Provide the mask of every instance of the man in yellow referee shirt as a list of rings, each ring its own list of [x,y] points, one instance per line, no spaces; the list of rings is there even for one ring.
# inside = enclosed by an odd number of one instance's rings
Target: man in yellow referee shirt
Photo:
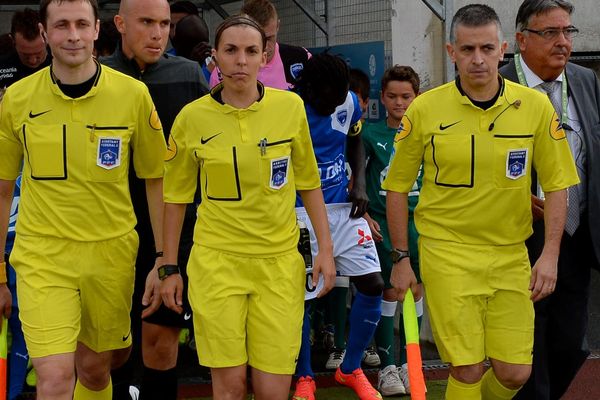
[[[565,136],[551,103],[540,93],[504,80],[498,74],[498,62],[503,58],[505,47],[498,17],[493,9],[485,5],[468,5],[458,10],[452,21],[451,40],[446,49],[459,70],[456,80],[421,95],[407,109],[395,139],[395,152],[383,188],[387,190],[387,215],[395,260],[391,280],[401,300],[408,289],[415,291],[417,283],[407,254],[407,197],[422,163],[424,173],[420,199],[415,211],[422,276],[435,340],[442,358],[452,365],[445,399],[511,399],[530,375],[533,340],[533,302],[550,294],[554,290],[558,254],[566,213],[566,188],[579,181]],[[532,166],[537,170],[539,181],[546,195],[545,212],[546,232],[544,252],[531,270],[524,241],[533,232],[530,196]],[[492,367],[484,374],[483,362],[488,359]]]
[[[23,165],[20,212],[11,262],[17,273],[17,284],[24,335],[38,376],[37,399],[111,399],[110,366],[124,361],[114,357],[115,351],[131,345],[130,312],[138,238],[133,228],[136,222],[131,203],[127,178],[130,161],[134,164],[138,176],[146,180],[150,213],[157,239],[161,237],[163,161],[166,147],[160,122],[145,84],[99,64],[92,57],[93,44],[99,29],[97,0],[41,0],[40,11],[43,31],[54,56],[51,66],[14,84],[7,90],[1,106],[0,123],[0,247],[4,247],[8,216],[15,179]]]

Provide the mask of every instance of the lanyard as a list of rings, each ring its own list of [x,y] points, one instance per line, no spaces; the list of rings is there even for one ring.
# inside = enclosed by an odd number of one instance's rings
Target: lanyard
[[[562,102],[562,107],[561,124],[566,122],[568,119],[567,109],[568,105],[568,101],[567,80],[563,70],[563,77],[561,87],[562,85],[562,96],[561,94]],[[514,55],[516,71],[520,85],[528,86],[524,72],[521,63],[521,56],[518,52]]]

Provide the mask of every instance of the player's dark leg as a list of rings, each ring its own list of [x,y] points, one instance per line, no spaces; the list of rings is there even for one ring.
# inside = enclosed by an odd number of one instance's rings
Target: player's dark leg
[[[384,284],[380,273],[377,272],[361,276],[353,277],[350,280],[355,284],[357,291],[350,314],[350,328],[345,358],[340,368],[343,372],[347,374],[359,368],[364,351],[369,344],[377,327],[381,314],[381,303]]]
[[[177,397],[177,377],[176,368],[180,328],[142,322],[142,354],[144,365],[144,370],[141,388],[140,389],[140,400],[175,400]]]

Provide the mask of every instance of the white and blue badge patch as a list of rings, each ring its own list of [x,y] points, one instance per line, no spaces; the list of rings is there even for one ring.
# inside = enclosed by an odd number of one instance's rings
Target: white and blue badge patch
[[[119,166],[121,161],[121,137],[100,137],[98,142],[97,161],[97,165],[102,168],[107,169],[112,169]]]
[[[302,63],[295,63],[290,66],[290,72],[291,76],[295,79],[298,79],[299,76],[301,71],[303,70],[304,66]]]
[[[275,189],[281,189],[288,181],[288,174],[290,156],[286,156],[284,157],[278,158],[270,160],[271,167],[270,168],[270,188]]]
[[[508,150],[506,162],[506,177],[514,180],[526,175],[527,171],[528,157],[528,149],[516,149]]]

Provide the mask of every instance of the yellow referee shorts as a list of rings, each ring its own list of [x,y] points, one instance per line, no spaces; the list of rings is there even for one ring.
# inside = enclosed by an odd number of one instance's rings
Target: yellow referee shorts
[[[231,367],[247,364],[264,372],[276,374],[294,374],[300,346],[304,307],[305,264],[297,250],[276,257],[258,258],[230,254],[195,244],[192,249],[187,268],[189,280],[188,295],[194,318],[195,337],[200,364],[213,368]]]
[[[128,347],[131,343],[130,314],[134,282],[134,268],[138,245],[138,235],[134,230],[123,236],[103,241],[91,242],[82,242],[58,238],[18,235],[11,256],[11,262],[17,272],[17,292],[23,330],[30,356],[36,358],[76,351],[77,342],[81,342],[94,351],[99,352]]]
[[[527,251],[524,244],[496,246],[463,244],[420,237],[419,252],[421,259],[421,270],[434,337],[442,359],[456,366],[476,364],[488,357],[509,363],[531,364],[533,343],[534,311],[528,288],[531,272]]]

